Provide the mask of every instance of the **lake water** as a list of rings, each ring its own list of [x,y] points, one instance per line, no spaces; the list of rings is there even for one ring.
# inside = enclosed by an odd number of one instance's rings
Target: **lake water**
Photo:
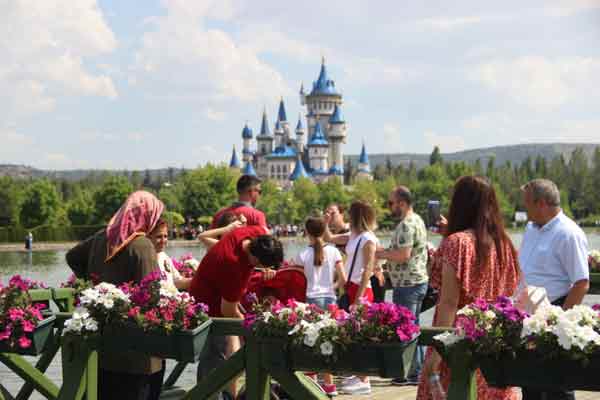
[[[18,274],[28,278],[41,281],[52,287],[56,287],[68,279],[71,273],[65,261],[65,251],[37,251],[33,252],[0,252],[0,281],[6,283],[10,276]],[[22,384],[22,380],[6,368],[4,365],[0,364],[0,381],[14,396]],[[196,259],[201,259],[206,251],[200,246],[191,246],[181,245],[180,241],[176,246],[170,246],[167,251],[172,257],[178,257],[190,252]],[[303,249],[306,244],[305,239],[286,239],[284,243],[284,250],[286,259],[290,259]],[[195,383],[195,365],[189,365],[184,372],[177,384],[182,387],[192,387]],[[57,384],[61,385],[60,353],[52,363],[46,374]],[[600,249],[600,231],[595,231],[587,231],[590,249]],[[519,248],[522,238],[522,232],[512,232],[511,237],[515,245]],[[433,309],[422,315],[422,324],[430,325]],[[600,302],[600,296],[586,296],[586,303]],[[440,236],[432,235],[429,240],[436,245],[440,242]],[[383,246],[389,242],[389,236],[382,235],[381,239]],[[173,368],[174,362],[167,360],[167,372]],[[34,393],[31,399],[44,399],[39,394]],[[386,299],[390,300],[390,290]]]

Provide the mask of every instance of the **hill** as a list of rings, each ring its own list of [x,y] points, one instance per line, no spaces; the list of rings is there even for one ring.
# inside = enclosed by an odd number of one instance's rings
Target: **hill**
[[[578,147],[582,147],[590,160],[595,147],[600,146],[600,144],[586,143],[549,143],[545,144],[526,144],[490,147],[491,148],[474,149],[451,153],[442,153],[443,160],[452,162],[463,161],[473,164],[478,158],[484,166],[491,156],[495,156],[495,165],[501,165],[509,160],[513,165],[522,163],[528,157],[534,158],[540,155],[549,160],[562,154],[568,162],[572,151]],[[97,176],[107,174],[113,175],[122,174],[126,171],[118,170],[66,170],[58,171],[38,169],[30,166],[6,164],[0,164],[0,176],[9,176],[23,179],[47,177],[51,179],[80,180],[93,174]],[[405,153],[395,154],[370,154],[369,158],[372,169],[377,165],[384,165],[389,159],[393,166],[401,164],[408,166],[411,161],[415,163],[417,168],[422,168],[429,164],[429,154]],[[152,178],[159,176],[163,177],[176,176],[182,172],[182,168],[166,168],[162,169],[147,170]],[[350,160],[353,165],[357,164],[359,155],[346,155],[345,160]],[[146,174],[146,170],[137,171],[142,177]],[[135,171],[128,171],[129,175]]]
[[[495,155],[495,165],[503,165],[506,161],[510,161],[513,165],[522,163],[528,157],[534,158],[540,155],[549,161],[555,157],[562,154],[568,162],[572,152],[578,147],[582,147],[587,156],[590,160],[596,146],[600,146],[600,143],[548,143],[546,144],[526,144],[502,146],[498,146],[487,148],[467,150],[453,153],[441,153],[444,161],[456,162],[457,161],[464,161],[468,163],[474,163],[478,158],[484,166],[491,157]],[[369,160],[372,168],[379,164],[384,165],[389,159],[393,166],[401,164],[408,166],[411,161],[414,162],[417,168],[421,168],[429,164],[429,154],[403,153],[396,154],[369,154]],[[358,155],[349,155],[344,158],[350,160],[354,166],[358,163]]]

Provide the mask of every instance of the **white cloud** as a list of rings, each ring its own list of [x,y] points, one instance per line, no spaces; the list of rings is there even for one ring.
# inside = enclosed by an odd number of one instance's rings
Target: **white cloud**
[[[565,58],[554,60],[538,56],[528,56],[510,60],[504,60],[492,61],[478,65],[470,71],[470,78],[480,82],[492,90],[512,98],[515,102],[540,109],[553,109],[588,93],[588,101],[590,96],[589,88],[597,86],[600,72],[600,58],[579,57]]]
[[[428,149],[424,150],[430,152],[435,146],[439,147],[441,151],[445,153],[454,152],[465,150],[466,146],[465,140],[462,136],[456,135],[440,135],[433,131],[429,130],[424,132],[424,138],[428,145]]]
[[[384,138],[385,152],[404,152],[405,150],[403,145],[404,141],[402,137],[402,133],[400,128],[398,124],[390,122],[384,124],[383,129],[384,134]]]
[[[418,28],[429,30],[438,31],[447,31],[463,27],[469,25],[477,24],[481,23],[485,19],[480,16],[465,16],[463,17],[435,17],[423,19],[416,22],[415,25]]]
[[[280,73],[274,68],[259,59],[254,49],[244,46],[223,30],[207,27],[207,21],[214,19],[230,20],[235,11],[230,1],[211,1],[199,2],[178,0],[163,3],[166,9],[166,15],[153,18],[147,25],[149,29],[143,35],[141,48],[136,54],[133,69],[138,84],[146,80],[150,90],[158,92],[158,97],[175,95],[182,99],[189,98],[209,103],[231,101],[253,102],[291,93]]]
[[[596,0],[560,0],[555,2],[555,4],[546,6],[544,10],[545,14],[550,16],[557,17],[567,17],[578,13],[584,11],[600,8],[600,1]]]
[[[108,75],[90,73],[84,65],[84,58],[110,52],[115,49],[117,43],[114,35],[107,25],[95,0],[84,0],[73,2],[66,2],[58,0],[15,0],[1,2],[0,25],[0,57],[3,61],[0,70],[0,90],[4,95],[0,103],[0,118],[5,114],[12,117],[50,110],[54,108],[57,99],[66,95],[90,95],[114,98],[118,95],[114,84]]]
[[[226,114],[225,112],[216,110],[209,107],[205,110],[205,115],[209,120],[214,121],[221,121],[225,120]]]

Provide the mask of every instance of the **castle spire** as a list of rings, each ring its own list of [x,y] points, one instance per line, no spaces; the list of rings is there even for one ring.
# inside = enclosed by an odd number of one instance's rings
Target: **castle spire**
[[[278,120],[281,121],[287,121],[287,118],[284,103],[283,97],[281,97],[278,113]]]

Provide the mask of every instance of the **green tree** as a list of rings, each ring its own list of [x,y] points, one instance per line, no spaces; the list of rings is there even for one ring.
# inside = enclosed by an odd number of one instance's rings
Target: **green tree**
[[[79,190],[68,203],[66,212],[68,219],[72,225],[86,225],[92,223],[94,219],[94,200],[92,194],[88,191]]]
[[[328,205],[333,203],[337,203],[341,204],[345,206],[350,205],[351,197],[346,188],[338,178],[333,178],[319,184],[318,186],[320,194],[320,201],[319,199],[320,208],[324,210]]]
[[[440,150],[438,146],[435,146],[430,156],[429,163],[430,165],[441,164],[443,163],[443,158],[442,158]]]
[[[107,223],[113,214],[119,209],[126,199],[133,191],[133,186],[126,178],[119,176],[114,176],[106,179],[97,191],[93,194],[93,200],[95,209],[94,216],[94,222],[101,224]]]
[[[582,147],[578,147],[572,152],[568,167],[568,185],[569,203],[576,219],[580,219],[585,217],[589,211],[585,201],[589,168],[588,160]]]
[[[454,182],[448,178],[442,165],[438,164],[434,164],[425,168],[419,172],[419,181],[412,190],[415,198],[414,201],[414,207],[419,215],[425,215],[427,211],[427,200],[439,200],[443,209],[447,208],[449,200],[448,196],[451,188]]]
[[[215,166],[208,164],[205,166],[189,172],[180,181],[183,188],[182,192],[181,203],[185,217],[198,218],[196,217],[213,215],[221,208],[231,203],[237,196],[236,191],[237,173],[225,166]]]
[[[298,213],[301,218],[311,215],[315,210],[319,208],[319,198],[320,200],[319,190],[316,184],[309,179],[301,178],[294,182],[291,192],[294,199],[298,204]]]
[[[182,214],[183,210],[181,199],[183,196],[183,185],[179,185],[169,184],[169,186],[162,185],[164,186],[158,191],[158,198],[164,203],[166,210],[176,212]]]
[[[0,177],[0,226],[13,225],[18,225],[19,221],[20,203],[23,191],[10,177]]]
[[[20,221],[23,226],[30,228],[46,224],[54,224],[60,207],[60,197],[55,185],[48,180],[44,179],[40,179],[33,182],[27,189],[23,197],[23,201],[20,212]]]

